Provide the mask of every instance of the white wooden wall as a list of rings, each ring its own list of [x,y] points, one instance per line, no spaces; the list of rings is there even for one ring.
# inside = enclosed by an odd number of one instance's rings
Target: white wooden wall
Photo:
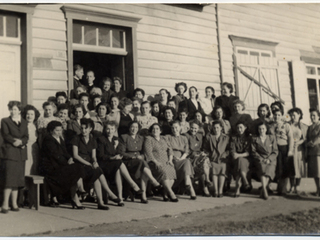
[[[220,26],[223,67],[224,77],[224,81],[234,82],[233,61],[232,57],[233,47],[228,35],[233,35],[269,41],[278,42],[276,49],[276,56],[279,62],[280,82],[281,96],[286,103],[285,108],[288,109],[292,107],[292,87],[290,83],[290,75],[288,62],[301,59],[299,50],[313,51],[312,46],[319,46],[320,32],[319,26],[320,22],[319,14],[320,8],[320,4],[219,4],[219,20]]]

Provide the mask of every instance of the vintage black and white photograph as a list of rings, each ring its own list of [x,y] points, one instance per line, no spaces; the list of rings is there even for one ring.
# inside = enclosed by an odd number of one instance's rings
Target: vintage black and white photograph
[[[195,236],[320,235],[320,3],[63,3],[50,3],[0,3],[0,16],[0,233],[0,237],[88,237]]]

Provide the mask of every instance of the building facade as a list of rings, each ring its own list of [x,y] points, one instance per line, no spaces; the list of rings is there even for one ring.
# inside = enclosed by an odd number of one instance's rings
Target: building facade
[[[302,108],[305,114],[310,107],[319,108],[320,80],[320,20],[317,15],[320,10],[319,4],[152,4],[2,4],[0,8],[0,60],[1,90],[0,111],[1,117],[8,115],[6,105],[8,100],[17,99],[41,109],[42,103],[59,91],[67,91],[73,87],[73,64],[81,64],[85,70],[94,70],[98,82],[105,76],[113,77],[118,76],[123,79],[125,90],[132,90],[137,87],[143,88],[148,96],[158,92],[160,88],[167,88],[173,95],[175,82],[185,81],[188,86],[196,86],[202,97],[206,86],[211,86],[216,89],[216,95],[219,95],[221,82],[230,82],[235,84],[236,94],[246,102],[248,112],[255,116],[257,107],[261,102],[270,103],[276,100],[283,102],[286,109],[296,106]]]

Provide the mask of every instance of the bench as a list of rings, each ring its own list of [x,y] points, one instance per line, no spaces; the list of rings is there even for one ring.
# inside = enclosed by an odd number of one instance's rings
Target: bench
[[[43,176],[35,175],[29,175],[25,176],[26,181],[27,181],[33,185],[36,185],[36,192],[32,194],[35,194],[35,196],[32,196],[32,199],[34,199],[34,201],[31,201],[29,206],[31,209],[34,204],[36,210],[38,210],[40,205],[40,185],[44,183],[44,178]]]

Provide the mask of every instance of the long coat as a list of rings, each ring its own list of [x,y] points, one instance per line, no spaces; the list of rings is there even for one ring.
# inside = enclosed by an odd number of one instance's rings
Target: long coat
[[[1,121],[1,132],[3,140],[2,150],[3,156],[2,156],[4,159],[16,161],[26,161],[27,159],[27,149],[26,145],[28,141],[28,129],[26,120],[25,120],[21,118],[21,122],[19,126],[9,117],[7,118],[3,118]],[[22,146],[16,148],[13,144],[16,138],[22,140]]]
[[[219,142],[215,135],[209,133],[209,134],[206,135],[203,145],[203,150],[210,155],[208,155],[209,157],[211,162],[221,163],[222,162],[226,162],[229,155],[229,136],[225,135],[226,134],[221,134],[219,138]]]
[[[192,101],[190,100],[192,99],[188,99],[184,101],[184,105],[181,105],[186,108],[188,112],[188,116],[187,120],[191,120],[194,119],[195,115],[195,113],[197,110],[201,112],[204,116],[204,112],[200,103],[200,102],[197,101],[197,109],[196,107]],[[180,103],[179,109],[181,110],[183,108],[180,108],[181,104]]]

